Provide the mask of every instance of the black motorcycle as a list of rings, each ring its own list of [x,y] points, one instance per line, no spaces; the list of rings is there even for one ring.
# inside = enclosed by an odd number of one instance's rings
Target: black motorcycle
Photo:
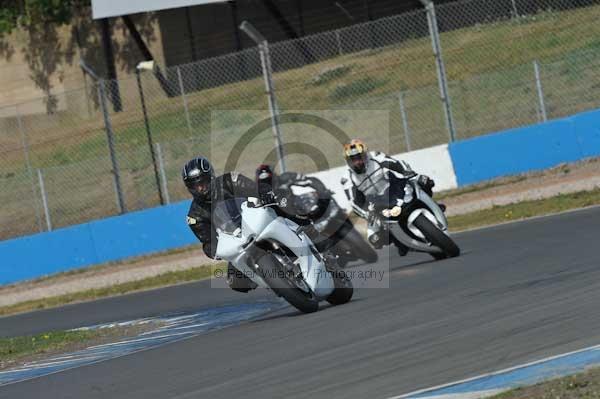
[[[338,258],[338,264],[343,267],[350,261],[362,260],[368,263],[375,263],[378,259],[377,253],[363,236],[356,229],[345,211],[334,199],[331,192],[322,199],[317,191],[310,191],[301,194],[293,195],[294,207],[296,218],[309,219],[322,238],[327,241],[322,245]]]

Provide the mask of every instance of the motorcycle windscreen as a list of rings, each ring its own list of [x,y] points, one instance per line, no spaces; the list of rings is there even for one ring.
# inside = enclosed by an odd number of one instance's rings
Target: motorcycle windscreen
[[[216,204],[213,208],[213,213],[212,218],[214,227],[228,234],[233,234],[242,227],[242,221],[241,208],[243,203],[248,200],[245,198],[236,198],[222,201]]]
[[[298,216],[310,215],[318,210],[318,193],[314,192],[309,192],[299,195],[294,198],[294,203],[296,211],[298,214]]]
[[[372,203],[377,211],[394,207],[397,203],[397,199],[401,199],[404,198],[404,189],[407,183],[407,179],[399,178],[393,173],[388,174],[389,181],[389,185],[381,195],[368,196],[367,199],[368,202]]]

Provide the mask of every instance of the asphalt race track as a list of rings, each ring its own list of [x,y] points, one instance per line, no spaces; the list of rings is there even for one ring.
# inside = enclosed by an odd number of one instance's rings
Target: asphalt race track
[[[131,355],[19,383],[0,387],[0,398],[230,398],[384,398],[465,378],[600,343],[600,207],[582,211],[463,233],[455,237],[464,252],[460,258],[437,262],[424,255],[411,255],[405,258],[381,256],[381,262],[391,262],[391,288],[358,290],[351,304],[338,307],[324,307],[317,313],[303,316],[290,307],[254,321]],[[206,307],[264,298],[265,291],[246,296],[225,290],[209,289],[205,282],[137,294],[59,309],[0,319],[0,333],[7,336]]]

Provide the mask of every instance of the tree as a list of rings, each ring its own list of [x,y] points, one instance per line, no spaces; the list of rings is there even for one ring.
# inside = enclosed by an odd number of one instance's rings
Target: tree
[[[98,72],[101,76],[104,68],[102,45],[98,26],[92,18],[90,0],[0,0],[0,57],[10,60],[15,51],[14,41],[10,41],[8,35],[14,30],[19,29],[26,33],[26,41],[20,50],[28,66],[30,79],[46,94],[46,107],[48,114],[56,110],[57,100],[52,94],[52,77],[56,75],[61,82],[63,79],[61,66],[77,61],[76,57],[82,57],[87,63],[98,67]],[[123,24],[117,20],[112,24],[113,30],[121,30],[126,40],[113,44],[117,61],[125,70],[133,70],[139,60],[134,56],[135,42],[128,34]],[[157,16],[151,12],[136,17],[136,23],[141,34],[150,42],[156,40],[154,25]],[[58,32],[65,26],[71,26],[66,41],[64,33]]]
[[[90,6],[90,0],[4,0],[0,2],[0,36],[10,33],[19,26],[26,27],[38,26],[44,24],[54,24],[61,25],[68,24],[72,19],[75,12],[83,7]]]

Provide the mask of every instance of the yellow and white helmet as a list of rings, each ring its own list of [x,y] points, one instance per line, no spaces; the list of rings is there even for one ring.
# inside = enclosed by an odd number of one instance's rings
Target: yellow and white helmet
[[[350,142],[344,145],[344,156],[347,163],[351,170],[358,174],[361,174],[365,172],[368,159],[368,151],[366,146],[362,140],[358,139],[352,139]]]

